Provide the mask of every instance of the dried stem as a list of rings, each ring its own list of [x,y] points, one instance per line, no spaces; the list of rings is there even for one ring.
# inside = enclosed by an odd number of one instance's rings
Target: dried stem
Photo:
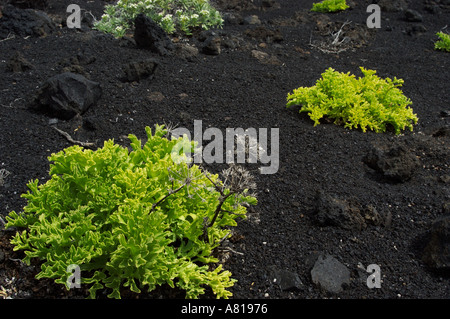
[[[339,39],[343,31],[343,28],[347,25],[351,23],[351,21],[346,21],[340,28],[337,32],[331,33],[333,40],[330,45],[324,42],[319,43],[319,45],[316,45],[312,43],[312,34],[311,36],[309,45],[325,53],[328,53],[337,54],[345,51],[349,48],[342,47],[338,47],[342,44],[343,44],[346,39],[345,37],[341,40]]]
[[[242,168],[232,164],[229,168],[223,171],[222,173],[225,179],[222,188],[218,185],[208,177],[205,172],[205,175],[211,182],[215,187],[220,194],[219,203],[215,210],[214,215],[212,219],[209,223],[205,220],[204,233],[204,237],[206,241],[208,238],[207,233],[207,229],[213,226],[217,219],[220,213],[229,213],[229,211],[221,209],[225,202],[230,196],[234,195],[236,196],[244,192],[248,189],[256,188],[256,185],[253,181],[252,177],[249,172]],[[227,183],[230,185],[226,187],[230,192],[226,195],[224,191]]]
[[[153,212],[155,208],[168,198],[169,196],[174,194],[181,190],[185,185],[186,187],[186,181],[185,183],[178,188],[179,189],[169,191],[169,193],[167,194],[161,199],[156,203],[153,204],[151,209],[150,212],[151,213]]]
[[[206,228],[212,227],[214,224],[219,214],[222,210],[222,206],[227,199],[232,195],[235,194],[231,192],[225,196],[222,196],[220,199],[219,205],[217,207],[214,214],[213,218],[209,224]]]
[[[85,142],[78,141],[73,139],[69,134],[61,130],[54,126],[53,127],[53,128],[66,138],[69,142],[80,145],[84,147],[91,147],[95,146],[95,143]]]

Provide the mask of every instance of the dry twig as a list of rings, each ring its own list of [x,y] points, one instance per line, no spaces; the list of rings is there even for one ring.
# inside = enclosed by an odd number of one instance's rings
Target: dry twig
[[[340,28],[337,32],[332,32],[330,33],[333,40],[331,43],[326,43],[325,41],[321,42],[317,45],[312,43],[311,37],[309,45],[325,53],[329,53],[336,54],[346,51],[349,47],[342,47],[341,45],[347,41],[349,41],[347,37],[340,38],[343,32],[343,28],[347,25],[351,23],[351,21],[346,21]]]
[[[1,40],[0,41],[1,42],[13,39],[15,38],[15,36],[13,33],[12,36],[10,32],[7,37]]]
[[[80,145],[84,147],[91,147],[95,146],[95,143],[85,142],[78,141],[73,139],[69,134],[61,130],[54,126],[53,127],[53,128],[66,138],[69,142]]]

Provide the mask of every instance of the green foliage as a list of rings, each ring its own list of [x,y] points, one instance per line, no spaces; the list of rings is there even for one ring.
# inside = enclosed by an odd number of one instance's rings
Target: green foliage
[[[227,298],[232,294],[225,289],[235,284],[229,271],[223,271],[221,265],[213,269],[212,263],[219,262],[212,254],[214,250],[229,233],[228,227],[235,226],[237,217],[245,217],[246,209],[244,203],[255,205],[257,199],[248,194],[248,189],[225,186],[218,176],[202,170],[197,166],[178,159],[185,157],[182,151],[174,152],[175,144],[188,142],[194,150],[195,143],[182,138],[169,140],[167,130],[162,126],[157,126],[153,135],[150,128],[146,128],[148,140],[142,148],[140,140],[130,133],[132,151],[115,144],[112,140],[105,142],[103,147],[95,151],[73,146],[49,157],[51,179],[44,184],[38,186],[38,180],[28,182],[29,191],[22,195],[28,201],[22,213],[11,212],[7,218],[6,228],[14,226],[20,229],[12,240],[15,250],[24,250],[25,255],[24,262],[29,263],[32,258],[38,258],[42,263],[38,278],[54,278],[56,282],[68,286],[67,280],[73,274],[66,269],[71,264],[79,265],[81,272],[81,284],[90,284],[90,297],[95,298],[97,289],[110,288],[109,297],[120,298],[120,290],[122,286],[138,293],[145,287],[150,291],[165,283],[186,290],[186,298],[195,298],[204,292],[204,287],[209,285],[218,298]],[[230,174],[238,174],[244,172],[231,167],[224,176],[228,179]],[[252,182],[241,185],[253,187]]]
[[[435,48],[436,50],[440,50],[448,52],[450,52],[450,35],[443,32],[438,32],[436,35],[441,39],[435,43]]]
[[[318,125],[323,117],[334,118],[336,124],[343,123],[346,128],[361,128],[364,133],[368,129],[377,132],[385,132],[387,125],[392,125],[397,135],[406,128],[412,130],[418,119],[412,109],[407,106],[413,103],[404,95],[400,89],[404,81],[395,77],[393,81],[389,78],[382,79],[375,75],[377,71],[367,70],[361,67],[364,77],[357,78],[353,75],[338,72],[331,68],[327,69],[313,87],[301,87],[288,94],[287,101],[287,107],[302,104],[301,112],[308,112],[310,118],[314,121],[314,125]]]
[[[208,29],[212,27],[219,27],[223,24],[223,20],[219,12],[211,6],[208,0],[119,0],[116,5],[105,5],[105,12],[102,16],[101,20],[96,23],[95,28],[102,31],[112,34],[117,37],[122,37],[127,30],[131,28],[134,20],[138,14],[142,13],[148,16],[157,23],[169,34],[174,33],[178,27],[183,32],[187,34],[191,34],[192,30],[198,27],[204,29]]]
[[[311,11],[328,13],[331,12],[335,12],[345,10],[350,7],[347,5],[345,0],[325,0],[323,1],[318,3],[314,3],[312,8]]]

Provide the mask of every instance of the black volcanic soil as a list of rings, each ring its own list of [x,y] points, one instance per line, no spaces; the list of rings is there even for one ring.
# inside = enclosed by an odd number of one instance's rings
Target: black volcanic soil
[[[48,156],[73,144],[53,129],[52,124],[70,134],[75,140],[94,142],[101,147],[104,140],[112,139],[127,146],[126,134],[132,133],[141,138],[145,137],[145,126],[170,123],[193,130],[194,120],[202,120],[203,128],[215,127],[225,132],[226,128],[279,128],[279,171],[271,175],[258,174],[259,163],[246,165],[257,181],[259,204],[248,212],[253,217],[240,222],[230,243],[234,251],[223,264],[238,281],[232,289],[233,298],[302,299],[336,297],[353,299],[368,298],[390,299],[399,298],[450,298],[450,278],[448,273],[435,271],[421,260],[432,222],[442,214],[444,204],[450,200],[449,192],[450,54],[434,50],[435,33],[450,23],[450,11],[443,1],[408,1],[408,7],[422,14],[422,22],[407,22],[404,11],[382,12],[382,29],[366,30],[368,0],[355,2],[350,10],[334,14],[308,13],[314,1],[281,0],[277,3],[241,0],[215,2],[221,10],[242,17],[258,15],[261,25],[229,22],[215,32],[223,39],[220,55],[199,54],[189,60],[178,55],[162,56],[136,47],[131,36],[120,40],[85,27],[81,30],[62,27],[43,37],[16,37],[0,41],[0,166],[11,173],[0,188],[0,216],[5,217],[11,210],[20,211],[26,202],[19,195],[27,191],[26,182],[38,178],[42,183],[48,179]],[[376,70],[380,77],[397,77],[404,80],[403,93],[413,101],[413,108],[419,119],[413,131],[402,134],[362,132],[325,122],[315,127],[309,117],[298,113],[299,107],[286,109],[286,95],[295,88],[312,85],[328,67],[360,76],[359,66]],[[99,102],[80,117],[54,124],[48,116],[30,111],[29,104],[38,87],[50,77],[63,72],[65,67],[101,84],[103,94]],[[8,241],[13,232],[1,231],[0,243],[0,294],[14,298],[59,298],[83,296],[84,290],[66,290],[48,280],[35,280],[40,263],[27,267],[20,263],[21,252],[13,252]],[[319,225],[315,216],[318,191],[364,207],[371,206],[378,212],[379,222],[366,222],[361,229],[346,229],[338,225]],[[400,144],[420,162],[410,179],[403,182],[392,182],[383,178],[362,160],[376,145],[389,146]],[[329,253],[349,269],[352,281],[338,295],[325,292],[312,282],[310,272],[317,253]],[[351,21],[356,35],[346,50],[337,54],[324,52],[310,45],[330,39],[329,33],[347,21]],[[134,82],[122,82],[122,65],[147,58],[155,58],[160,64],[153,77]],[[98,18],[102,15],[103,1],[50,1],[45,10],[55,21],[64,21],[67,4],[77,3]],[[303,283],[293,291],[283,291],[273,279],[272,268],[296,272]],[[365,281],[368,275],[364,270],[370,263],[380,265],[382,280],[381,289],[368,289]],[[18,51],[34,68],[22,72],[11,72],[6,66]],[[152,294],[142,294],[140,298],[179,297],[183,295],[163,288]],[[200,35],[187,38],[174,36],[172,41],[187,42],[201,49]],[[209,171],[220,172],[224,165],[204,165]],[[266,60],[258,60],[253,49],[267,53]],[[124,297],[136,297],[125,293]]]

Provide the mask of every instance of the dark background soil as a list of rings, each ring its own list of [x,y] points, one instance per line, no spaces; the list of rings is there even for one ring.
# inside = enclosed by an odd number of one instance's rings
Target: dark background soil
[[[0,167],[11,172],[0,189],[0,217],[13,210],[20,211],[26,202],[19,195],[27,191],[27,181],[38,178],[42,183],[48,179],[48,156],[72,144],[50,126],[49,117],[30,111],[29,104],[38,87],[47,79],[74,65],[70,59],[77,56],[87,57],[76,66],[88,78],[101,84],[103,94],[99,102],[80,117],[67,121],[59,120],[56,126],[72,135],[75,140],[94,142],[100,147],[108,138],[127,146],[126,134],[132,133],[144,139],[144,128],[155,124],[172,123],[193,130],[194,120],[203,120],[203,128],[216,127],[225,132],[225,128],[280,128],[280,168],[275,175],[258,174],[259,164],[247,164],[257,181],[259,204],[248,213],[253,217],[239,223],[230,244],[237,253],[230,254],[224,265],[238,281],[231,290],[234,298],[301,299],[336,297],[353,299],[450,298],[450,278],[447,273],[434,271],[422,262],[422,254],[432,222],[441,214],[443,205],[449,201],[449,84],[450,54],[434,50],[435,33],[450,23],[450,11],[444,1],[408,1],[408,7],[417,11],[424,17],[422,22],[406,22],[404,12],[382,12],[382,28],[368,32],[360,43],[339,54],[324,53],[309,45],[311,38],[319,39],[320,20],[327,19],[339,26],[346,21],[365,26],[369,1],[358,1],[348,10],[327,16],[307,13],[314,1],[279,0],[277,5],[262,9],[260,0],[217,2],[219,9],[241,16],[258,15],[262,25],[228,24],[216,32],[223,38],[241,39],[236,48],[224,47],[219,55],[198,54],[193,60],[176,56],[163,56],[136,48],[132,40],[119,40],[90,29],[76,30],[63,27],[44,37],[17,37],[0,41]],[[413,101],[412,107],[420,120],[413,130],[397,136],[390,132],[381,134],[351,130],[327,122],[313,128],[313,122],[297,108],[286,109],[286,95],[295,88],[312,85],[328,67],[360,76],[359,66],[377,70],[378,76],[404,79],[403,93]],[[2,231],[0,239],[0,284],[11,298],[59,298],[83,296],[84,291],[68,291],[48,280],[33,279],[40,267],[37,262],[29,268],[20,263],[21,252],[14,252],[8,242],[12,232]],[[381,216],[391,216],[391,223],[369,224],[361,230],[347,230],[337,226],[319,226],[314,217],[317,191],[375,207]],[[421,161],[410,181],[394,183],[385,181],[364,163],[363,159],[375,144],[389,146],[400,142]],[[310,271],[318,252],[331,254],[351,271],[352,283],[337,295],[324,292],[312,283]],[[120,80],[124,63],[149,58],[156,58],[160,64],[154,77],[131,83]],[[67,4],[77,3],[99,19],[104,1],[65,0],[51,1],[44,10],[57,21],[64,21]],[[294,291],[282,291],[271,275],[273,267],[297,273],[303,285]],[[365,281],[368,275],[357,265],[379,264],[383,282],[380,289],[368,289]],[[18,73],[8,71],[6,65],[17,51],[33,65],[33,69]],[[262,26],[266,30],[279,31],[283,41],[269,41],[257,30],[255,39],[245,32]],[[142,294],[140,298],[179,297],[184,295],[163,288],[151,294]],[[251,50],[263,51],[273,58],[267,63],[262,63],[252,56]],[[184,40],[198,47],[202,45],[197,35]],[[205,166],[209,171],[220,172],[222,165]],[[426,9],[435,3],[435,10]]]

